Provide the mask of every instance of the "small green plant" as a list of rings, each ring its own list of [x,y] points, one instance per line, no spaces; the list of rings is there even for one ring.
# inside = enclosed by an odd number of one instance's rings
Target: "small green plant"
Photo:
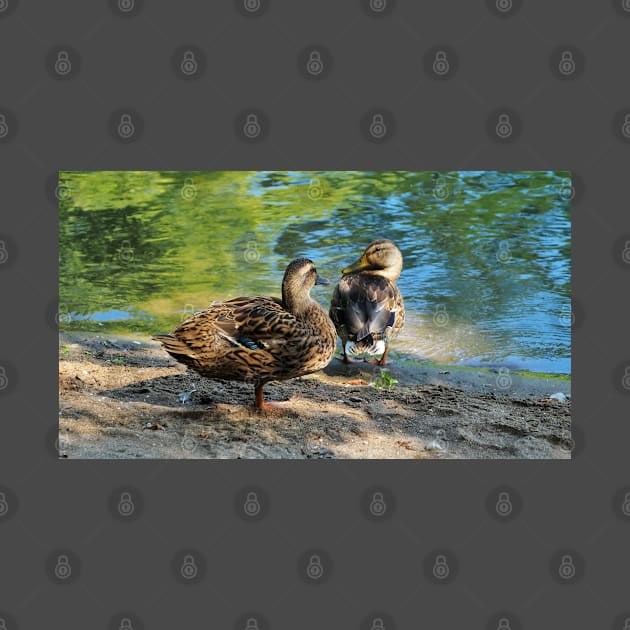
[[[125,358],[122,356],[117,356],[110,361],[115,364],[121,365],[125,364]]]
[[[70,353],[70,351],[67,345],[63,345],[62,348],[62,354],[66,355]]]
[[[380,376],[376,378],[374,385],[378,388],[382,388],[391,389],[398,384],[398,380],[393,377],[385,370],[381,368]]]

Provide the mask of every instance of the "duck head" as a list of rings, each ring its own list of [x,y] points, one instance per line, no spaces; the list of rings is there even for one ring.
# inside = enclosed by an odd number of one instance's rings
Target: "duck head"
[[[290,263],[285,272],[282,284],[282,297],[285,308],[295,315],[297,315],[305,310],[311,305],[310,290],[316,285],[330,285],[329,281],[321,277],[317,272],[314,264],[310,259],[304,258],[298,258]]]
[[[399,278],[403,265],[403,259],[400,251],[393,241],[386,239],[380,239],[372,242],[366,249],[360,258],[350,266],[342,270],[342,274],[345,275],[357,272],[366,272],[375,275],[380,275],[385,277],[394,282]]]

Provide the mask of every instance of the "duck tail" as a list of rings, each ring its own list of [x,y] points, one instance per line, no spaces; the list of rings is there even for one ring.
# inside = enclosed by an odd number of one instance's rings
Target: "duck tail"
[[[375,340],[370,336],[369,336],[357,342],[349,341],[346,346],[346,353],[351,356],[356,356],[365,354],[368,355],[377,355],[385,353],[385,342],[381,339]]]
[[[151,339],[159,341],[167,352],[176,358],[180,356],[194,357],[194,353],[190,347],[187,344],[171,334],[157,334],[151,336]]]

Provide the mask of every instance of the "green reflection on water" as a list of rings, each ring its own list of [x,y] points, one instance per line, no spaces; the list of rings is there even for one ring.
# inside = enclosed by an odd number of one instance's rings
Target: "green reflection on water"
[[[300,255],[314,259],[320,273],[333,281],[373,238],[388,237],[398,242],[406,263],[400,282],[409,316],[406,331],[396,345],[397,350],[417,356],[470,364],[503,364],[537,371],[570,372],[570,253],[569,174],[565,172],[236,172],[65,172],[60,174],[60,307],[64,329],[148,333],[168,331],[189,312],[203,308],[213,299],[252,294],[277,294],[287,262]],[[316,289],[313,295],[325,305],[331,291]]]

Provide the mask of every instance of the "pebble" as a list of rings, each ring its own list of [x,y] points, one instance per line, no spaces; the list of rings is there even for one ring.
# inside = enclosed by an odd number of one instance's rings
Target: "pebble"
[[[348,399],[349,401],[357,403],[361,403],[365,401],[361,398],[356,396],[349,396]]]
[[[558,392],[549,396],[550,400],[551,399],[557,400],[561,402],[565,402],[567,401],[567,397],[564,393],[560,392]]]
[[[425,445],[425,450],[430,451],[434,450],[441,451],[439,450],[444,450],[444,446],[437,440],[431,440],[430,442]]]

